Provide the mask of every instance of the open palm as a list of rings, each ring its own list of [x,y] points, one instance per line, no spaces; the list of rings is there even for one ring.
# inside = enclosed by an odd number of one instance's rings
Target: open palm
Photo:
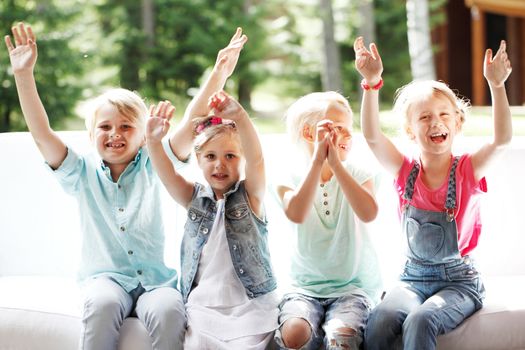
[[[37,59],[37,52],[36,39],[30,27],[22,23],[17,26],[13,27],[12,30],[16,46],[13,45],[9,36],[5,36],[5,42],[9,53],[11,65],[14,72],[19,72],[27,70],[33,70]]]
[[[216,64],[217,68],[224,72],[227,77],[231,76],[237,64],[239,58],[240,52],[248,39],[246,35],[242,34],[242,28],[237,28],[236,32],[231,39],[227,47],[220,50],[218,54]]]

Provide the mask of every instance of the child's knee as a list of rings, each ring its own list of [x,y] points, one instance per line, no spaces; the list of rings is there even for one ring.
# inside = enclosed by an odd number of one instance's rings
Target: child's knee
[[[299,349],[309,342],[311,337],[312,331],[310,324],[304,319],[300,318],[291,318],[284,322],[281,328],[281,332],[282,340],[285,346],[290,349]]]
[[[332,349],[358,350],[362,341],[362,336],[359,332],[354,329],[350,327],[340,327],[335,329],[327,335],[327,348]]]

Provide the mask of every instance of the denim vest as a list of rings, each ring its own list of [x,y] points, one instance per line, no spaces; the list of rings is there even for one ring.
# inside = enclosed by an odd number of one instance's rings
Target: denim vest
[[[267,222],[259,219],[251,210],[243,181],[239,181],[224,195],[225,201],[225,229],[232,262],[237,275],[244,287],[247,295],[250,299],[263,295],[275,289],[277,284],[272,270],[267,235]],[[211,187],[195,183],[193,198],[188,207],[187,218],[181,248],[181,292],[185,301],[187,301],[198,267],[202,250],[208,239],[216,216],[216,201]]]

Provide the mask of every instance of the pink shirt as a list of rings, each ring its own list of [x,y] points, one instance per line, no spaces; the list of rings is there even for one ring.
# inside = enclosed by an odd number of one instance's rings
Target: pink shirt
[[[477,246],[479,236],[481,232],[480,203],[480,195],[488,190],[485,177],[478,181],[475,180],[470,154],[465,154],[460,157],[456,171],[456,206],[455,215],[458,232],[458,245],[461,256],[465,256]],[[448,176],[442,185],[438,188],[434,190],[429,189],[423,182],[421,178],[422,170],[421,168],[414,186],[414,192],[411,205],[419,209],[437,211],[443,211],[446,197],[448,181]],[[403,197],[406,181],[414,164],[415,160],[411,160],[405,157],[399,173],[398,178],[394,181],[394,185],[399,197],[399,214],[401,217],[401,209],[407,201]]]

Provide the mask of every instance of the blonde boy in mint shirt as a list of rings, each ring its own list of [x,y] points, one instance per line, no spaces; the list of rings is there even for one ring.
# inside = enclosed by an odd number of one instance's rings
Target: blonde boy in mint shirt
[[[317,92],[302,97],[289,108],[286,115],[288,131],[293,143],[300,147],[306,156],[304,167],[298,167],[288,180],[281,183],[277,189],[286,216],[295,224],[295,246],[292,253],[291,280],[293,291],[285,295],[280,305],[279,328],[276,332],[275,340],[282,349],[318,349],[323,342],[326,349],[359,349],[363,339],[364,328],[371,308],[377,299],[381,286],[381,280],[376,255],[370,238],[364,227],[356,222],[368,222],[376,218],[378,207],[373,195],[373,181],[370,173],[347,161],[351,145],[352,112],[347,100],[337,92]]]
[[[148,110],[142,99],[136,93],[123,89],[113,89],[98,97],[94,102],[94,109],[86,124],[95,151],[88,155],[80,155],[66,145],[50,127],[46,111],[38,94],[33,72],[37,57],[36,38],[31,28],[21,23],[12,28],[15,46],[9,36],[5,37],[22,110],[28,127],[42,155],[66,192],[75,196],[78,202],[82,233],[82,253],[80,277],[84,282],[85,299],[79,348],[89,350],[117,350],[119,334],[124,318],[134,314],[142,321],[151,338],[153,350],[181,349],[183,345],[186,319],[182,297],[177,288],[177,272],[164,264],[164,229],[160,212],[160,183],[152,168],[145,142],[145,120]],[[157,114],[170,118],[175,108],[163,101],[161,109],[153,107]],[[164,146],[175,157],[166,138]]]

